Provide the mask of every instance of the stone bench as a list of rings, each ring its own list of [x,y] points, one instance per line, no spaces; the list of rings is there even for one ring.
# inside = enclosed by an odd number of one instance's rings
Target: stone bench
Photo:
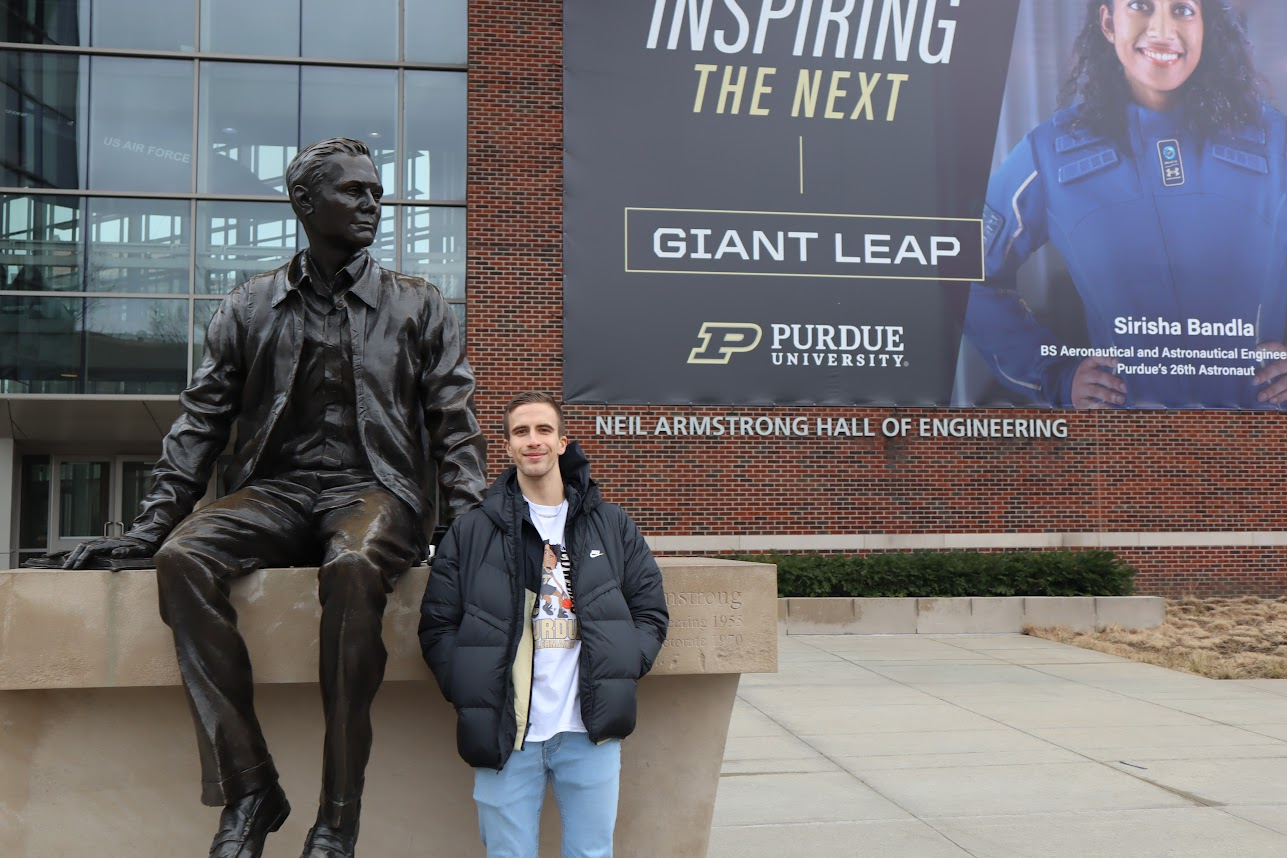
[[[169,632],[158,617],[154,572],[14,570],[0,573],[0,826],[0,856],[129,855],[142,858],[205,853],[219,813],[199,803],[199,771],[190,715],[181,689]],[[672,629],[652,671],[639,685],[639,729],[624,744],[617,856],[705,856],[728,725],[740,674],[777,671],[776,573],[773,566],[703,558],[661,558]],[[384,858],[482,855],[471,796],[472,772],[455,754],[455,717],[420,658],[416,633],[419,603],[430,571],[422,566],[406,574],[389,600],[384,635],[389,654],[386,679],[373,708],[375,740],[368,772],[359,854]],[[294,811],[282,830],[269,839],[265,856],[297,856],[314,815],[320,781],[322,721],[317,675],[318,610],[315,568],[264,570],[234,583],[233,596],[255,669],[257,710]],[[545,801],[541,856],[558,856],[558,829],[555,802]]]

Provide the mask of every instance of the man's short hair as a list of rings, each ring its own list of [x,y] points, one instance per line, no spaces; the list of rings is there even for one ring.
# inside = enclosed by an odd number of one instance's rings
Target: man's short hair
[[[337,154],[361,155],[371,158],[370,150],[363,142],[349,138],[331,138],[310,145],[299,151],[289,164],[285,172],[286,193],[292,196],[293,205],[293,189],[298,185],[304,185],[310,192],[314,190],[322,169],[327,158]]]
[[[542,392],[529,392],[518,395],[506,406],[502,426],[502,431],[505,438],[509,438],[509,418],[512,412],[519,407],[530,404],[544,404],[553,408],[558,418],[558,425],[557,430],[559,435],[563,436],[567,434],[561,406],[553,396]]]

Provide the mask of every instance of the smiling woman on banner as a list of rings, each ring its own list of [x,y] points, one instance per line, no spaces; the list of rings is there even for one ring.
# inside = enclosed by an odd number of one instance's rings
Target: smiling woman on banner
[[[986,282],[972,284],[964,332],[1004,385],[1038,402],[1064,407],[1275,407],[1287,398],[1287,249],[1285,239],[1287,120],[1262,99],[1246,36],[1225,0],[1091,0],[1075,49],[1075,63],[1060,100],[1066,107],[1028,133],[990,179],[984,215]],[[1017,291],[1016,272],[1028,257],[1048,241],[1061,252],[1085,308],[1090,348],[1063,343],[1035,319]]]

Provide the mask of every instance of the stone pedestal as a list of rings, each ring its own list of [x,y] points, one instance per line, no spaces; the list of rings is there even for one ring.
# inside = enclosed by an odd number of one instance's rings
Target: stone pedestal
[[[0,577],[0,855],[80,858],[85,855],[166,856],[205,853],[219,813],[199,802],[199,772],[190,716],[179,684],[170,635],[157,614],[154,572],[14,570]],[[740,673],[776,671],[776,578],[773,566],[698,558],[662,558],[672,630],[652,673],[639,684],[639,728],[623,745],[623,768],[616,852],[622,858],[705,856],[728,723]],[[384,637],[390,656],[385,683],[374,705],[375,743],[368,772],[359,854],[379,858],[482,855],[471,796],[472,772],[455,753],[455,717],[419,657],[415,628],[428,570],[420,567],[405,575],[388,604]],[[313,818],[320,780],[322,725],[317,675],[316,569],[267,569],[236,583],[233,595],[255,668],[257,710],[295,812],[269,841],[265,858],[296,858]],[[553,797],[546,797],[541,856],[558,856],[558,819]]]

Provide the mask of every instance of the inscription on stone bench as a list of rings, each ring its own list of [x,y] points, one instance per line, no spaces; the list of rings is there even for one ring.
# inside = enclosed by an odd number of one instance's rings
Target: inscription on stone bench
[[[670,615],[669,633],[658,660],[663,670],[696,673],[726,671],[731,665],[756,656],[763,645],[764,629],[774,628],[776,623],[776,595],[771,585],[701,589],[686,587],[668,589],[666,600]]]
[[[718,645],[740,646],[745,640],[741,631],[745,626],[746,619],[743,614],[743,597],[740,589],[698,592],[670,592],[665,596],[671,615],[670,631],[664,646],[673,649],[702,649]]]

